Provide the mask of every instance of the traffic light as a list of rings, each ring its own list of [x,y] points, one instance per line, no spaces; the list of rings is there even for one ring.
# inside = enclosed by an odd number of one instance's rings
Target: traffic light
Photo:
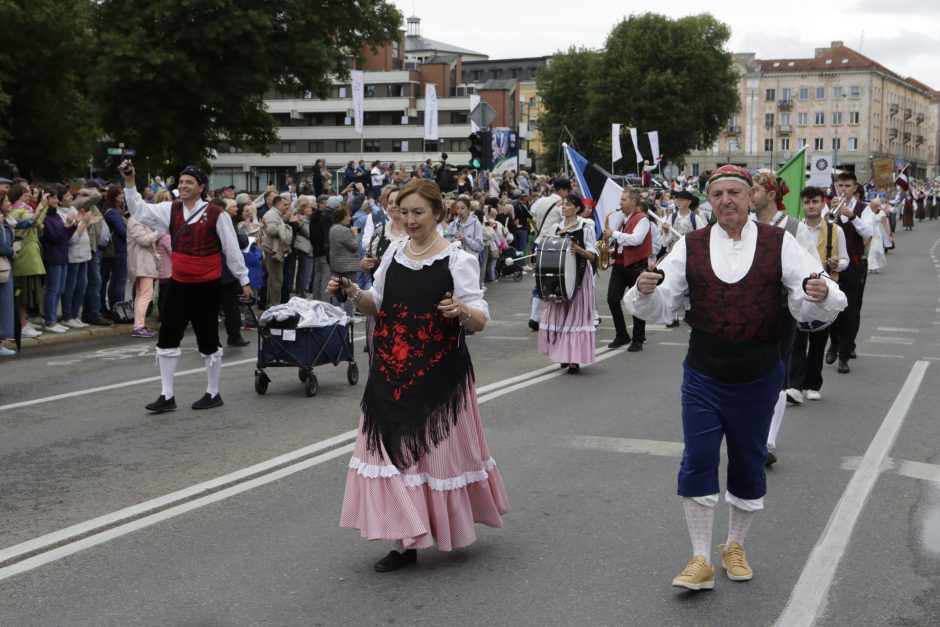
[[[482,169],[484,162],[484,135],[483,131],[476,131],[478,132],[471,133],[468,138],[470,143],[469,151],[471,156],[470,155],[469,165],[475,169]]]

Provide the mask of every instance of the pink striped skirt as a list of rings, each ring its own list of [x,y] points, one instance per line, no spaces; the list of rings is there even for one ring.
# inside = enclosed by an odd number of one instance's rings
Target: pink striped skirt
[[[471,381],[470,401],[451,429],[449,437],[407,469],[400,471],[390,463],[384,451],[368,452],[362,428],[362,420],[349,466],[340,523],[341,527],[359,529],[361,537],[371,540],[397,540],[406,549],[428,548],[434,545],[445,551],[470,545],[476,540],[474,524],[479,523],[492,527],[502,527],[502,516],[510,511],[505,489],[494,460],[490,456],[481,423],[474,385]]]
[[[554,363],[573,363],[581,365],[593,363],[595,359],[595,343],[596,331],[594,325],[595,304],[594,281],[588,268],[573,300],[568,303],[547,302],[540,319],[538,337],[538,349],[540,354],[548,356]]]

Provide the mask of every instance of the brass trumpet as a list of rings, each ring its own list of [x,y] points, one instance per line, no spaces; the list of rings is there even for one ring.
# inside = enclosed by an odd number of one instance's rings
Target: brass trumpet
[[[847,202],[847,198],[841,194],[838,198],[838,203],[834,206],[830,207],[830,211],[826,214],[825,219],[827,223],[831,224],[835,224],[838,220],[839,216],[838,212],[845,206]]]

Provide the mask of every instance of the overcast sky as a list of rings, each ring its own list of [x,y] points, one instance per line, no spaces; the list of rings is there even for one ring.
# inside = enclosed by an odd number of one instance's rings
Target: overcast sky
[[[532,0],[476,0],[457,4],[432,0],[392,0],[406,17],[414,13],[420,17],[423,36],[487,54],[493,59],[549,55],[572,46],[600,48],[613,25],[631,13],[641,13],[648,10],[676,17],[704,12],[704,5],[718,19],[730,26],[732,34],[729,48],[733,52],[755,52],[759,58],[811,58],[816,47],[828,46],[831,41],[838,40],[903,76],[910,76],[940,90],[940,4],[933,0],[844,0],[832,2],[797,0],[758,3],[690,0],[673,0],[657,4],[603,0],[554,1]]]

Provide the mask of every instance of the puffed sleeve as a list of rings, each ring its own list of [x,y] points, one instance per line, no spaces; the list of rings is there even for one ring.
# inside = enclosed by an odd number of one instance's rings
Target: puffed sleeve
[[[688,293],[688,284],[686,276],[686,263],[687,259],[686,242],[684,237],[678,240],[670,253],[662,259],[658,266],[664,273],[664,280],[651,295],[641,294],[634,284],[624,297],[623,301],[629,313],[641,319],[651,322],[671,323],[675,313],[682,304],[684,299]]]
[[[474,255],[462,250],[456,250],[451,255],[449,265],[454,284],[454,295],[469,307],[481,311],[488,321],[490,318],[488,305],[483,296],[483,291],[480,285],[480,270],[478,258]]]
[[[597,254],[595,226],[593,220],[585,219],[583,224],[584,240],[584,249],[589,252]]]
[[[389,266],[397,252],[409,241],[406,239],[394,242],[390,245],[383,256],[377,269],[373,277],[373,284],[369,291],[377,310],[381,309],[384,293],[384,288],[387,271]]]

